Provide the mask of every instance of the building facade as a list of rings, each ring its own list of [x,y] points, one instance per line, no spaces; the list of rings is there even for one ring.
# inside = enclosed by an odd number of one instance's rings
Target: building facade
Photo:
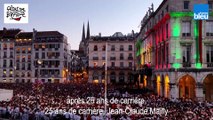
[[[89,82],[97,83],[101,83],[105,81],[105,65],[107,65],[107,74],[106,72],[108,83],[118,83],[123,84],[133,82],[132,76],[131,75],[134,64],[134,35],[126,36],[119,32],[118,32],[111,36],[92,36],[88,41],[88,45],[87,49],[88,51],[89,71]]]
[[[213,2],[209,0],[205,1],[201,0],[163,0],[159,7],[154,11],[153,4],[141,22],[141,28],[140,33],[137,37],[136,47],[137,51],[138,69],[139,70],[143,69],[143,65],[150,64],[153,71],[152,76],[146,81],[148,86],[154,88],[157,94],[163,96],[170,98],[188,98],[202,100],[213,101],[213,80],[213,23],[212,8]],[[193,15],[193,4],[209,4],[209,20],[194,20]]]
[[[4,30],[0,30],[0,40],[1,38],[0,45],[0,76],[1,82],[12,82],[14,81],[14,77],[15,67],[14,68],[15,62],[15,42],[17,34],[18,34],[22,31],[19,29],[12,29],[8,30],[5,28],[2,29]]]
[[[2,56],[1,59],[1,82],[34,82],[37,80],[41,80],[42,82],[61,83],[65,82],[69,80],[70,70],[69,65],[70,57],[70,50],[69,46],[67,42],[67,37],[59,32],[57,31],[39,31],[33,30],[33,32],[24,32],[18,29],[8,29],[4,28],[0,33],[1,43],[1,48],[0,52]]]

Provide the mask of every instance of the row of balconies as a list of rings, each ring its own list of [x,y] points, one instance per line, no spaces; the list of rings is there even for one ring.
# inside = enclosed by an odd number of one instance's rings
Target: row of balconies
[[[4,63],[2,67],[5,68],[7,67],[12,68],[14,67],[13,64],[11,64],[8,66],[5,64]]]
[[[7,50],[8,48],[6,47],[4,47],[3,50]],[[13,46],[12,48],[10,48],[8,49],[13,50]],[[1,48],[0,47],[0,49],[1,49]]]
[[[4,54],[3,58],[13,58],[15,56],[11,55],[9,57],[5,55]]]
[[[39,49],[41,49],[43,51],[47,50],[50,51],[58,51],[59,49],[60,48],[35,48],[35,51],[39,51]]]
[[[93,57],[93,60],[99,60],[99,57]],[[116,60],[116,57],[110,57],[110,60]],[[128,57],[127,60],[133,60],[133,57]],[[124,60],[124,57],[120,57],[120,60]],[[102,57],[102,60],[105,60],[105,57]]]
[[[17,66],[16,70],[27,70],[31,70],[31,67],[27,67],[28,68],[26,69],[26,67],[23,67],[21,69],[18,67]]]
[[[40,57],[43,59],[59,59],[60,56],[48,56],[46,57]],[[37,57],[36,55],[35,59],[39,59],[38,55]]]
[[[17,58],[16,62],[31,62],[31,59],[27,59],[26,61],[26,59],[22,59],[21,61],[18,59]]]
[[[8,74],[10,75],[8,76],[4,74],[3,73],[2,77],[13,77],[13,75],[12,74]]]
[[[132,51],[134,49],[130,48],[129,47],[128,51]],[[124,51],[124,48],[121,48],[118,50],[123,51]],[[92,49],[95,51],[98,51],[98,49],[96,48]],[[115,51],[115,48],[111,48],[111,51]],[[105,49],[102,49],[102,51],[105,51]]]
[[[16,51],[16,53],[21,53],[26,54],[27,53],[31,53],[31,51],[26,51],[28,52],[24,51],[20,52],[21,51]]]
[[[182,67],[191,67],[192,65],[192,63],[190,62],[183,62],[182,65]],[[213,63],[206,63],[207,67],[213,67]],[[165,66],[162,64],[158,66],[163,66],[161,67]],[[168,67],[168,64],[165,65]]]
[[[129,67],[122,66],[124,67],[118,66],[120,67],[115,66],[111,66],[106,68],[109,70],[121,70],[119,69],[126,70],[132,70],[132,67],[128,66]],[[105,66],[95,66],[93,67],[89,67],[89,69],[105,69]]]

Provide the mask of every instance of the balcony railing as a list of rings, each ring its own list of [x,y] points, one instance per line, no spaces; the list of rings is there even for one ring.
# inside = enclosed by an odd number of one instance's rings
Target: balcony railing
[[[105,57],[102,57],[102,60],[105,60]]]
[[[213,67],[213,63],[207,63],[207,67]]]
[[[128,60],[133,60],[133,57],[128,57]]]
[[[98,57],[93,57],[93,60],[98,60]]]
[[[183,67],[191,67],[191,63],[189,62],[183,62]]]
[[[120,60],[124,60],[124,57],[120,57]]]
[[[116,57],[110,57],[110,60],[116,60]]]

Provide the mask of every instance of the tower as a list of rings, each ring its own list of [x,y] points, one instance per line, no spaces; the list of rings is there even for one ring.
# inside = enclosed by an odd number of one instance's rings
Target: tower
[[[89,22],[88,20],[87,29],[87,35],[86,39],[89,39],[90,37],[90,31]]]

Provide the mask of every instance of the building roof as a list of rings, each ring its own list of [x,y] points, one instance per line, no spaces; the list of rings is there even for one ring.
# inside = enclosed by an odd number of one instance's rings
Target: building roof
[[[64,36],[64,35],[57,31],[38,31],[40,32],[36,32],[36,37],[50,37],[53,36],[51,37],[60,36]]]
[[[15,39],[15,37],[22,31],[19,29],[9,29],[3,28],[5,29],[1,31],[0,34],[2,37],[3,38],[11,38]]]
[[[93,36],[92,35],[91,40],[96,41],[100,41],[98,40],[103,41],[117,41],[117,40],[121,41],[130,40],[134,40],[138,33],[136,33],[132,36],[131,34],[131,36],[127,36],[122,34],[124,36],[120,36],[121,34],[119,35],[115,35],[115,34],[112,36]],[[115,32],[118,33],[120,32]]]
[[[17,38],[32,38],[33,36],[33,32],[20,32],[22,33],[18,34]]]

